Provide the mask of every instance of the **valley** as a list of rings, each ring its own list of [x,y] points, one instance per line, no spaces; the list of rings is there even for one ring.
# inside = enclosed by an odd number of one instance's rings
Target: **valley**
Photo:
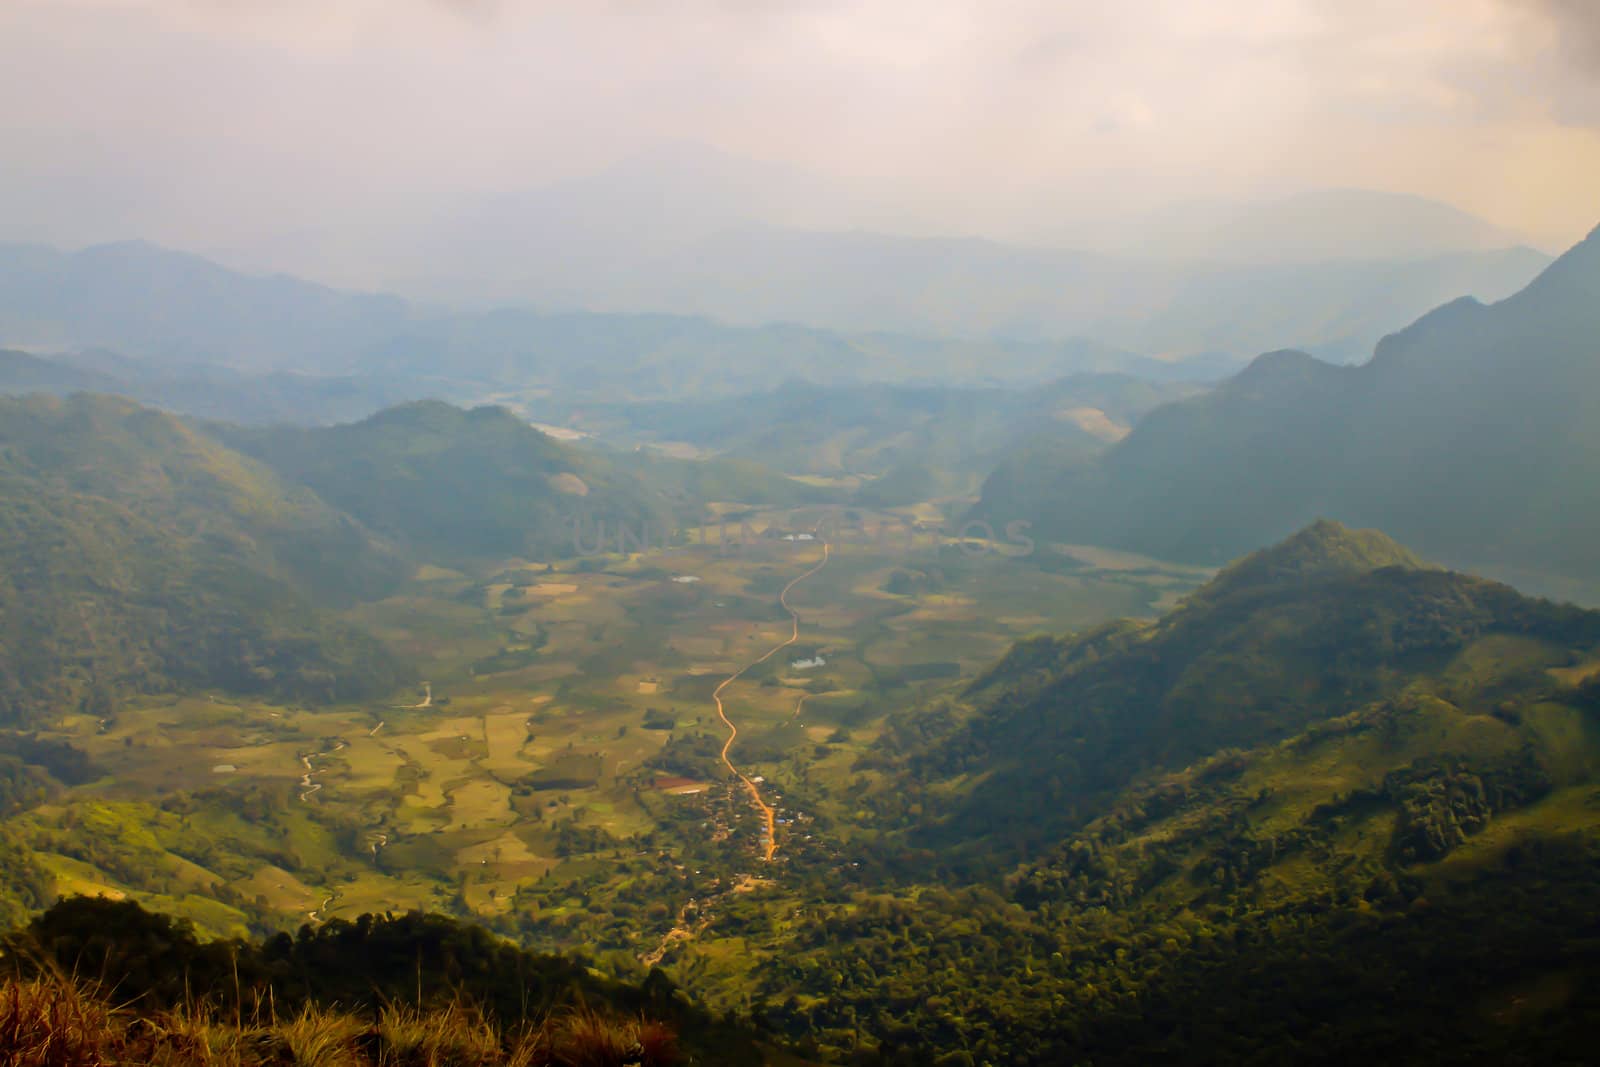
[[[0,1],[0,646],[0,1067],[1282,1067],[1564,1067],[1594,1061],[1600,1025],[1600,235],[1592,212],[1600,149],[1596,5],[1567,0],[1389,4],[831,4],[197,3],[187,0]]]
[[[870,859],[871,842],[883,830],[855,802],[884,718],[994,661],[1013,640],[1034,632],[1079,628],[1114,616],[1152,614],[1206,575],[1193,568],[1083,560],[1045,546],[1049,567],[987,544],[980,555],[930,531],[910,544],[876,531],[912,529],[926,514],[732,509],[748,537],[734,540],[731,526],[700,527],[649,553],[506,561],[478,577],[430,566],[390,597],[351,609],[346,620],[375,634],[427,683],[379,701],[316,707],[202,695],[129,699],[109,718],[69,714],[39,733],[80,748],[105,775],[13,821],[62,888],[131,897],[188,917],[217,936],[271,927],[295,917],[352,917],[365,911],[446,910],[546,930],[642,957],[671,927],[659,899],[632,904],[629,884],[681,866],[683,892],[702,895],[732,886],[757,894]]]

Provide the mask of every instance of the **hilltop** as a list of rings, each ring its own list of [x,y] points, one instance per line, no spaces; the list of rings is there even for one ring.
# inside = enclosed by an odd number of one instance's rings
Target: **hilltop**
[[[1148,623],[1114,623],[1079,636],[1037,638],[1020,646],[975,683],[971,695],[980,710],[968,725],[925,757],[929,771],[975,774],[976,783],[938,836],[973,834],[995,821],[1009,824],[1008,837],[1041,841],[1092,816],[1095,805],[1144,774],[1179,770],[1226,748],[1251,748],[1283,740],[1317,724],[1432,684],[1462,657],[1493,641],[1529,642],[1554,664],[1600,643],[1600,615],[1529,599],[1500,583],[1424,566],[1418,557],[1383,534],[1322,521],[1225,569],[1166,616]],[[1494,707],[1486,691],[1507,680],[1483,677],[1452,698],[1476,708]]]
[[[378,531],[403,543],[413,553],[439,562],[510,555],[572,555],[574,548],[573,520],[604,521],[613,531],[619,521],[638,531],[647,522],[659,531],[668,528],[671,514],[663,500],[640,480],[597,451],[575,449],[556,441],[503,408],[487,406],[466,410],[438,401],[423,401],[388,409],[360,422],[321,428],[219,429],[224,439]]]

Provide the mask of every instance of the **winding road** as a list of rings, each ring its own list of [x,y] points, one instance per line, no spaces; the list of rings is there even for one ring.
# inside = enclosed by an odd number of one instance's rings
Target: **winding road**
[[[788,594],[799,583],[821,571],[829,561],[831,550],[829,542],[823,540],[823,557],[814,567],[790,581],[780,593],[779,604],[791,615],[792,632],[789,638],[774,646],[759,658],[746,664],[721,682],[713,692],[712,696],[719,717],[730,732],[721,751],[721,759],[728,769],[743,782],[765,823],[764,850],[763,860],[770,862],[777,850],[775,810],[765,801],[756,783],[731,762],[729,754],[738,736],[738,728],[728,716],[721,695],[723,690],[752,668],[761,664],[783,649],[798,642],[800,615],[787,601]]]
[[[393,706],[395,710],[415,710],[428,708],[432,706],[433,700],[431,689],[431,682],[424,681],[423,684],[425,691],[425,695],[423,701],[418,704]]]
[[[309,755],[303,754],[299,757],[305,770],[300,782],[302,791],[299,796],[301,803],[308,803],[310,797],[323,788],[322,784],[313,782],[311,776],[320,773],[312,763],[312,759],[338,753],[348,746],[342,739],[334,748],[328,751],[313,753]]]

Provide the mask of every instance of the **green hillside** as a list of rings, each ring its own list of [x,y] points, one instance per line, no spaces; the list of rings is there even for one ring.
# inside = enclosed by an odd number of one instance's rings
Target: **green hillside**
[[[113,693],[210,686],[303,699],[337,699],[386,691],[402,674],[377,643],[326,615],[322,605],[378,593],[404,573],[398,559],[359,525],[176,418],[103,396],[0,400],[0,692],[0,714],[9,721],[28,720],[44,709],[108,712]]]
[[[868,1023],[907,1064],[956,1045],[972,1056],[947,1063],[1347,1062],[1370,1055],[1392,1062],[1573,1062],[1599,1018],[1600,943],[1592,887],[1600,862],[1600,613],[1556,606],[1480,579],[1429,568],[1385,536],[1322,523],[1238,563],[1160,621],[1024,642],[974,686],[962,706],[896,717],[877,747],[900,765],[868,802],[885,812],[926,811],[888,848],[894,883],[821,911],[821,922],[797,932],[780,968],[761,983],[792,1033]]]
[[[928,756],[928,769],[977,776],[970,795],[936,834],[999,833],[1004,841],[1040,841],[1093,817],[1094,805],[1144,774],[1181,769],[1224,748],[1249,748],[1286,739],[1329,719],[1422,690],[1485,714],[1495,709],[1497,688],[1553,684],[1540,673],[1600,644],[1600,614],[1528,599],[1502,584],[1422,566],[1414,555],[1377,531],[1351,531],[1325,520],[1226,569],[1165,617],[1149,624],[1118,622],[1076,637],[1044,637],[1022,644],[972,686],[979,712],[965,729]],[[1436,680],[1469,661],[1475,674],[1440,691]],[[1496,663],[1491,650],[1504,646],[1522,650],[1511,664]]]
[[[425,559],[455,561],[522,555],[532,557],[575,554],[574,520],[583,522],[585,543],[592,543],[595,522],[614,532],[619,521],[635,532],[648,523],[656,531],[668,530],[673,518],[664,496],[602,453],[572,449],[541,433],[503,408],[487,407],[465,410],[431,400],[389,409],[361,422],[324,428],[218,429],[228,442],[262,460],[287,480],[309,486],[324,500]]]

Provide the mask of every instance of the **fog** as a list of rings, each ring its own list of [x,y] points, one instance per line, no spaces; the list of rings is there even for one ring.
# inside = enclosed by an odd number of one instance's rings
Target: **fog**
[[[1494,231],[1476,242],[1562,248],[1594,225],[1600,164],[1600,42],[1593,6],[1579,0],[1239,1],[1217,6],[1160,0],[1126,3],[832,2],[543,3],[261,0],[10,0],[0,10],[0,237],[72,245],[134,237],[333,281],[376,287],[427,272],[405,254],[453,233],[457,246],[537,198],[614,183],[588,200],[598,225],[621,195],[638,211],[610,221],[631,234],[640,214],[661,223],[660,240],[742,219],[775,225],[1156,252],[1172,231],[1160,221],[1215,212],[1233,203],[1327,189],[1366,189],[1428,197],[1479,217]],[[641,206],[638,192],[677,181],[680,194]]]

